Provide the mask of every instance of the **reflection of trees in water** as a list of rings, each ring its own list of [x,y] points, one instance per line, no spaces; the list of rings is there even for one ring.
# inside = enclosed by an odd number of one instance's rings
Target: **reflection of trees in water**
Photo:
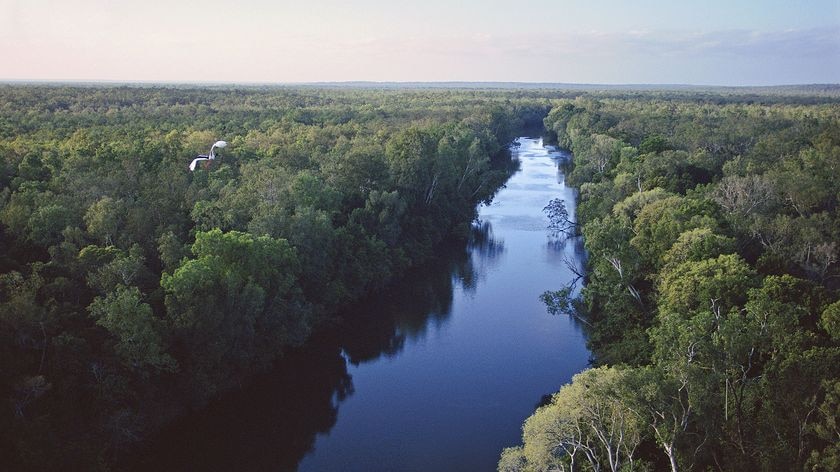
[[[347,372],[345,361],[338,348],[327,349],[322,345],[311,345],[287,355],[270,373],[261,376],[244,389],[224,396],[197,413],[182,418],[159,433],[145,450],[141,450],[119,468],[133,470],[184,470],[207,471],[254,470],[288,471],[296,470],[298,463],[312,448],[316,435],[328,431],[334,426],[337,416],[337,402],[352,394],[352,381]]]
[[[404,348],[406,339],[423,338],[431,324],[439,326],[450,317],[454,291],[453,278],[470,272],[468,255],[462,245],[446,248],[439,256],[422,267],[410,271],[404,279],[371,297],[344,314],[344,321],[341,326],[341,344],[351,363],[358,364],[375,360],[383,355],[391,357],[397,354]]]
[[[566,251],[566,247],[572,241],[579,238],[570,238],[563,235],[559,235],[549,234],[546,242],[547,258],[551,264],[561,266],[565,264],[567,258]]]
[[[564,265],[568,267],[570,263],[576,269],[571,272],[578,273],[582,273],[585,267],[587,256],[582,236],[567,237],[563,235],[552,234],[549,232],[546,244],[548,259],[553,265]],[[568,254],[567,248],[571,248],[571,254]]]
[[[484,269],[484,262],[499,256],[504,250],[503,244],[493,239],[489,223],[474,225],[467,244],[459,243],[443,247],[437,257],[422,267],[412,270],[404,279],[366,300],[355,308],[346,312],[340,330],[341,344],[351,363],[356,364],[372,361],[382,356],[394,356],[404,348],[406,339],[418,339],[425,336],[430,327],[439,327],[449,319],[453,302],[454,282],[458,281],[466,292],[474,291]]]
[[[587,259],[588,259],[588,254],[585,248],[584,239],[581,237],[576,237],[573,242],[573,250],[575,258],[579,265],[581,269],[585,268]]]
[[[560,154],[552,154],[551,157],[557,168],[557,184],[565,185],[566,176],[573,170],[573,158],[571,154],[561,151]]]
[[[464,266],[452,275],[459,277],[465,292],[474,292],[479,279],[500,262],[502,256],[505,251],[504,242],[494,237],[491,222],[479,220],[472,225],[470,236],[467,246],[467,250],[469,255]]]
[[[548,261],[554,266],[565,266],[568,278],[566,288],[568,288],[572,307],[579,313],[585,312],[583,301],[579,296],[582,288],[586,281],[586,263],[588,255],[582,236],[553,238],[550,235],[546,245]],[[574,330],[579,333],[588,333],[588,328],[582,320],[576,316],[572,316]],[[543,296],[550,293],[546,292]]]
[[[451,310],[453,287],[449,267],[439,262],[414,271],[401,281],[366,300],[353,309],[344,313],[344,320],[339,328],[341,345],[348,357],[349,361],[355,365],[377,359],[383,355],[391,357],[403,349],[407,337],[417,338],[423,335],[430,318],[447,319]]]
[[[469,241],[467,246],[468,250],[481,259],[494,259],[501,255],[504,251],[504,246],[503,242],[494,238],[490,222],[484,221],[477,221],[472,227]]]
[[[546,146],[546,147],[550,153],[550,157],[557,167],[559,171],[568,174],[571,170],[573,157],[572,154],[567,151],[562,150],[555,146]]]
[[[342,313],[343,321],[315,335],[305,346],[286,355],[271,372],[260,377],[240,391],[228,394],[196,413],[183,418],[156,435],[149,446],[124,463],[123,468],[134,470],[293,470],[312,448],[318,434],[328,432],[335,424],[340,402],[353,393],[353,384],[346,365],[347,361],[355,365],[397,355],[405,346],[407,340],[423,338],[432,326],[442,326],[451,316],[455,280],[467,290],[474,290],[481,271],[475,263],[492,260],[504,251],[503,244],[493,240],[489,224],[476,226],[468,243],[453,244],[442,249],[438,257],[422,267],[410,271],[405,278]]]

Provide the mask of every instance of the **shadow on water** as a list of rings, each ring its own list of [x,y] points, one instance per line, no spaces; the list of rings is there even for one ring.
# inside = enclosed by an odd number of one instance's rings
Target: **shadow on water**
[[[368,298],[343,314],[344,321],[329,334],[345,352],[350,362],[355,365],[376,360],[384,355],[390,357],[399,353],[404,347],[406,340],[424,338],[429,328],[442,326],[451,316],[454,289],[457,282],[467,293],[474,291],[486,262],[499,256],[504,250],[503,244],[493,239],[490,223],[480,223],[473,225],[468,244],[451,244],[442,248],[438,256],[423,266],[412,271],[398,283]]]
[[[467,263],[455,268],[452,275],[457,276],[465,293],[470,294],[475,292],[479,280],[500,263],[501,257],[505,251],[504,241],[494,237],[491,222],[479,221],[474,222],[467,246],[467,251],[471,256]]]
[[[295,471],[304,456],[311,451],[318,435],[328,433],[336,423],[339,405],[354,392],[353,381],[348,372],[348,362],[355,365],[397,355],[404,349],[407,340],[424,338],[430,328],[445,324],[451,315],[454,288],[458,283],[467,291],[475,289],[480,277],[475,265],[484,266],[505,252],[503,244],[493,239],[489,223],[475,224],[468,242],[446,246],[434,260],[409,272],[403,279],[344,312],[341,323],[316,333],[306,345],[290,352],[268,373],[258,376],[248,386],[219,398],[203,409],[181,418],[167,427],[121,465],[120,470],[179,470],[212,471],[247,470]]]
[[[317,433],[328,432],[334,425],[337,417],[336,404],[353,392],[352,380],[347,372],[345,361],[338,347],[310,346],[290,353],[267,375],[260,376],[244,389],[221,397],[200,411],[181,418],[154,437],[153,441],[122,465],[128,470],[144,471],[149,470],[266,470],[287,471],[296,470],[298,462],[311,449]]]
[[[569,213],[574,214],[574,192],[556,182],[553,166],[560,167],[567,158],[551,153],[552,163],[537,140],[522,138],[520,148],[503,164],[519,171],[489,207],[481,207],[469,241],[440,248],[435,259],[407,274],[402,280],[345,310],[339,323],[321,328],[304,347],[290,352],[273,369],[246,386],[177,421],[153,437],[146,446],[118,467],[122,470],[428,470],[493,470],[500,449],[517,441],[523,420],[554,390],[586,365],[587,357],[581,326],[548,316],[537,298],[540,292],[570,281],[575,271],[565,269],[564,262],[579,263],[586,257],[580,236],[552,242],[543,238],[542,207],[558,194],[570,202]]]

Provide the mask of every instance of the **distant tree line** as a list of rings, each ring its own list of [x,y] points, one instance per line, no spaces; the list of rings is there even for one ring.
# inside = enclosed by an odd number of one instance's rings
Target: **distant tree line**
[[[588,322],[589,342],[598,366],[579,374],[524,424],[522,445],[504,450],[498,468],[502,471],[597,470],[840,470],[840,171],[840,109],[828,99],[763,99],[764,103],[708,95],[665,97],[659,94],[625,96],[582,96],[558,101],[544,121],[549,133],[574,154],[574,165],[566,181],[580,188],[579,223],[589,257],[587,279],[580,299],[570,299],[568,287],[544,296],[553,312],[574,312]]]

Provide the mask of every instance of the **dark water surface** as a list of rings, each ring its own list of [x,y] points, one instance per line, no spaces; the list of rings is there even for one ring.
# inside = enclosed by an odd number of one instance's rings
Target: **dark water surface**
[[[480,208],[480,224],[470,245],[443,251],[439,259],[347,313],[345,326],[317,335],[305,348],[291,354],[277,368],[244,389],[221,398],[202,411],[180,420],[156,437],[134,468],[162,470],[233,470],[368,471],[494,471],[501,449],[519,443],[522,423],[542,399],[587,366],[588,356],[583,331],[568,317],[549,315],[537,297],[544,291],[558,288],[573,277],[564,259],[581,266],[583,254],[579,240],[559,243],[548,236],[543,208],[552,198],[563,197],[574,216],[574,191],[564,186],[559,164],[567,157],[536,139],[520,138],[512,154],[522,165],[490,205]]]

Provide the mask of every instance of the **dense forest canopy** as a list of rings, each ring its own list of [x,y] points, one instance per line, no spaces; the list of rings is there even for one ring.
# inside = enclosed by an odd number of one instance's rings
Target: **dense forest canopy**
[[[829,100],[734,100],[701,96],[582,96],[558,101],[545,119],[546,129],[562,146],[574,151],[574,165],[566,180],[580,188],[577,227],[589,253],[587,280],[580,299],[571,299],[569,286],[543,295],[551,311],[571,313],[586,321],[597,366],[578,375],[523,425],[523,445],[504,450],[498,469],[506,471],[591,470],[838,470],[840,464],[840,228],[840,108]]]
[[[464,238],[479,201],[490,198],[510,172],[506,149],[522,127],[540,123],[550,107],[549,99],[536,93],[434,90],[407,91],[256,88],[1,86],[0,95],[0,391],[0,462],[19,468],[52,469],[67,467],[88,470],[107,466],[124,450],[180,412],[197,407],[269,366],[289,347],[301,345],[316,326],[333,316],[339,308],[380,287],[426,259],[445,238]],[[191,173],[186,166],[219,138],[230,142],[213,161]]]
[[[837,87],[649,90],[645,87],[562,90],[539,84],[519,89],[463,85],[457,88],[384,86],[258,87],[0,85],[0,448],[0,463],[13,469],[106,469],[161,425],[244,382],[305,341],[344,306],[376,290],[428,259],[442,240],[465,237],[477,203],[489,199],[512,171],[505,150],[522,129],[538,126],[576,154],[568,181],[580,188],[579,221],[560,221],[562,228],[583,234],[590,255],[588,276],[581,300],[564,288],[545,297],[555,311],[572,312],[589,323],[589,341],[599,367],[581,374],[525,423],[523,446],[504,452],[501,470],[624,467],[834,469],[840,460],[836,411],[840,402],[838,221],[840,134]],[[186,166],[219,138],[230,142],[215,160],[190,172]],[[566,210],[556,201],[552,213],[561,220]]]

